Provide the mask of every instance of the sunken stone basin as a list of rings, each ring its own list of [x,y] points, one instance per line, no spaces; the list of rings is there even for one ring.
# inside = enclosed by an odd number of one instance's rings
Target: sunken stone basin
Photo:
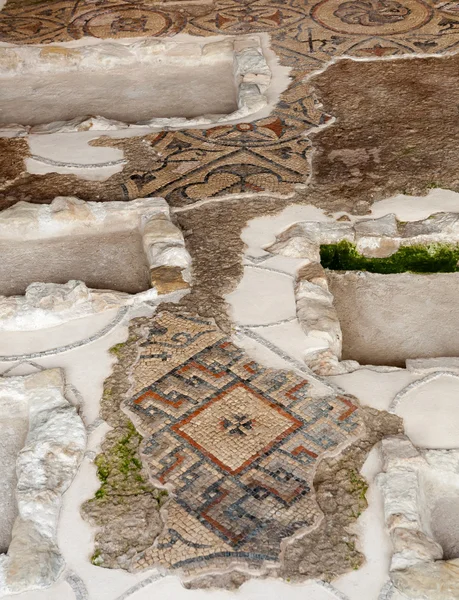
[[[459,329],[459,273],[414,274],[410,273],[382,274],[357,271],[326,271],[327,280],[343,335],[342,360],[355,360],[362,364],[405,366],[405,359],[420,358],[449,357],[459,356],[459,337],[451,334]]]
[[[55,45],[45,47],[33,46],[0,47],[0,134],[21,135],[30,131],[34,133],[92,130],[122,129],[130,127],[152,127],[156,130],[168,127],[199,126],[245,118],[265,108],[267,104],[265,93],[271,81],[271,72],[265,58],[260,39],[255,36],[241,36],[240,40],[229,36],[224,39],[219,36],[207,39],[190,36],[178,36],[172,40],[145,38],[135,42],[121,41],[89,43],[75,47]]]
[[[123,202],[87,202],[71,197],[57,197],[49,204],[32,204],[20,202],[2,212],[0,218],[0,330],[27,330],[53,326],[66,320],[147,301],[153,301],[160,296],[178,297],[187,292],[189,287],[191,259],[186,249],[182,233],[171,221],[167,203],[162,198],[145,198]]]
[[[0,241],[0,253],[2,257],[0,264],[0,294],[7,296],[24,294],[29,284],[33,282],[64,284],[71,280],[82,280],[89,288],[114,290],[131,294],[135,294],[150,289],[150,275],[146,256],[142,244],[142,237],[137,230],[123,230],[105,234],[100,232],[90,235],[71,235],[48,239],[38,239],[25,241],[17,240]]]

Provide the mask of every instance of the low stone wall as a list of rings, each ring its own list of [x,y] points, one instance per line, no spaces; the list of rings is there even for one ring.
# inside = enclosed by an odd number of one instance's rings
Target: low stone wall
[[[459,491],[459,450],[417,450],[405,436],[388,437],[382,441],[383,473],[379,474],[377,480],[383,494],[386,526],[389,530],[393,546],[393,552],[390,568],[390,577],[397,588],[410,599],[417,600],[422,597],[431,600],[457,600],[459,596],[459,546],[458,542],[459,514],[455,507]]]
[[[50,369],[30,376],[0,378],[0,391],[2,396],[9,396],[13,403],[24,404],[28,415],[28,431],[24,446],[20,451],[16,462],[17,480],[16,497],[18,515],[14,523],[11,541],[6,554],[0,555],[0,596],[48,587],[57,579],[64,569],[65,563],[57,544],[57,529],[62,497],[77,472],[86,444],[86,434],[84,426],[74,407],[64,397],[64,377],[60,369]]]
[[[0,214],[0,241],[25,241],[50,240],[70,236],[115,233],[122,231],[138,230],[142,239],[142,244],[150,274],[152,289],[133,295],[115,291],[88,289],[82,281],[70,281],[64,284],[34,282],[28,287],[24,296],[0,297],[0,330],[27,330],[56,325],[64,321],[123,306],[161,299],[175,299],[188,292],[191,276],[191,258],[186,249],[182,233],[171,221],[168,204],[162,198],[146,198],[125,202],[109,202],[105,203],[87,202],[71,197],[56,197],[49,206],[20,202]]]

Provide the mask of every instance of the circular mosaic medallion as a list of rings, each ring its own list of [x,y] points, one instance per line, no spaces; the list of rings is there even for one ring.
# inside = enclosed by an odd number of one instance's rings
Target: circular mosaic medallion
[[[173,12],[169,13],[151,8],[127,6],[117,6],[104,8],[86,13],[77,17],[68,27],[69,34],[76,39],[86,36],[92,36],[103,39],[108,38],[119,38],[141,36],[152,36],[156,37],[172,35],[182,30],[186,23],[186,19],[182,14]]]
[[[425,25],[432,18],[433,10],[421,0],[323,0],[313,7],[311,15],[314,20],[325,28],[341,33],[349,34],[380,35],[389,35],[407,32]]]

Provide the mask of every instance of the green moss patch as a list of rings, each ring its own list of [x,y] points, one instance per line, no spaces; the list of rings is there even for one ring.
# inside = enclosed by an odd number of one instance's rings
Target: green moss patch
[[[369,258],[362,255],[357,251],[355,244],[348,241],[344,240],[336,244],[320,245],[320,255],[322,267],[332,270],[354,270],[385,274],[409,272],[418,273],[442,273],[459,271],[458,263],[459,259],[459,246],[443,244],[433,244],[401,247],[398,251],[388,257],[382,258]]]
[[[155,488],[144,479],[142,472],[142,464],[139,458],[139,448],[142,437],[129,420],[124,428],[110,432],[107,437],[107,447],[104,452],[98,455],[95,461],[98,477],[102,486],[96,491],[94,501],[104,501],[110,498],[148,493],[153,495],[160,506],[164,503],[168,495],[166,490],[160,490]]]

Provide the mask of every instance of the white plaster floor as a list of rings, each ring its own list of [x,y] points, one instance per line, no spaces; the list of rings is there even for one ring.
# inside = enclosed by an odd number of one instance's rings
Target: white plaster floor
[[[93,460],[109,427],[97,418],[104,380],[110,373],[114,359],[108,352],[110,347],[126,339],[129,318],[135,315],[131,312],[120,323],[94,341],[86,344],[84,340],[107,327],[115,313],[104,313],[46,330],[4,334],[0,341],[0,372],[11,375],[28,374],[42,368],[60,367],[64,369],[69,391],[69,399],[81,402],[83,420],[89,429],[88,445],[85,458],[76,478],[65,495],[59,528],[59,545],[67,563],[65,575],[51,589],[7,597],[22,600],[148,600],[157,597],[166,600],[223,600],[233,598],[241,600],[276,600],[283,597],[293,600],[402,600],[403,596],[387,587],[391,544],[384,527],[382,496],[373,479],[382,468],[378,447],[372,450],[362,470],[369,483],[367,498],[369,506],[355,524],[359,549],[365,554],[366,564],[360,569],[340,577],[328,585],[315,581],[297,585],[275,580],[250,580],[236,592],[223,591],[185,590],[175,576],[161,577],[155,570],[133,575],[120,570],[107,570],[92,565],[89,560],[93,550],[94,530],[80,517],[79,508],[84,501],[93,496],[99,485]],[[254,219],[244,230],[242,236],[247,245],[244,275],[236,290],[227,296],[236,330],[235,341],[257,360],[269,366],[294,369],[307,374],[303,360],[306,353],[324,346],[320,340],[306,337],[296,318],[293,285],[293,277],[302,260],[270,256],[262,249],[274,241],[274,236],[294,222],[305,220],[326,220],[330,218],[314,207],[290,207],[275,217]],[[418,365],[415,369],[394,369],[385,373],[364,368],[351,373],[327,378],[327,382],[357,396],[363,405],[394,411],[406,420],[408,434],[416,444],[435,446],[452,413],[459,425],[459,409],[455,400],[459,395],[459,369],[453,366],[446,375]],[[397,216],[404,220],[419,219],[441,210],[451,210],[459,195],[434,189],[428,199],[401,197],[375,204],[373,216],[381,216],[396,209]],[[8,356],[46,351],[70,343],[76,343],[73,349],[45,356],[35,356],[30,361],[8,360]],[[459,426],[448,428],[447,447],[459,447]],[[436,415],[432,418],[429,388],[435,381]],[[426,419],[430,419],[429,435],[424,432]]]

